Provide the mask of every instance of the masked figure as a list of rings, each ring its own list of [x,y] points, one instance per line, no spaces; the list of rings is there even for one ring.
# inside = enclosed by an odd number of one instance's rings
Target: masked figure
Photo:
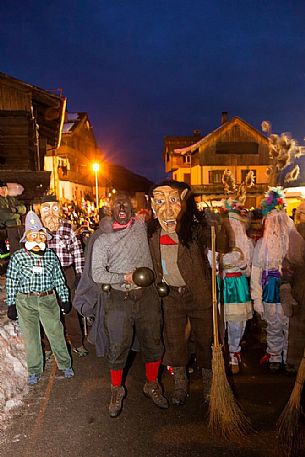
[[[199,216],[195,202],[188,185],[182,182],[172,181],[165,181],[155,186],[150,191],[151,203],[155,218],[150,224],[149,231],[149,243],[152,255],[156,277],[156,282],[162,284],[167,283],[169,294],[163,298],[164,329],[165,354],[163,364],[173,367],[175,384],[172,396],[172,403],[179,406],[185,402],[188,390],[188,382],[186,374],[186,366],[189,360],[187,342],[185,337],[187,325],[189,321],[196,349],[197,362],[202,370],[204,385],[204,399],[208,400],[210,392],[211,374],[212,309],[211,284],[210,269],[206,255],[209,236],[208,228],[204,218],[199,222]]]
[[[145,363],[146,376],[147,380],[143,389],[144,394],[151,399],[159,408],[168,408],[168,403],[162,394],[161,387],[157,380],[160,363],[163,352],[163,347],[161,339],[161,306],[159,297],[155,286],[139,287],[133,282],[133,272],[140,267],[152,268],[152,261],[148,246],[146,225],[144,219],[133,217],[131,200],[127,193],[118,192],[112,203],[112,216],[110,229],[100,235],[93,244],[92,261],[92,277],[95,282],[107,285],[109,292],[104,304],[104,321],[105,331],[108,339],[107,358],[110,366],[111,384],[111,400],[109,406],[109,413],[112,418],[120,414],[122,407],[122,403],[126,393],[122,381],[123,370],[126,365],[127,357],[132,345],[135,331],[138,339]]]
[[[4,238],[8,238],[10,249],[11,254],[17,250],[21,248],[20,239],[22,235],[24,230],[24,226],[22,225],[21,216],[26,214],[26,208],[24,204],[18,200],[15,196],[9,195],[7,183],[0,181],[0,228],[5,229],[6,232]],[[21,190],[24,189],[20,185]]]
[[[84,254],[81,244],[73,230],[71,225],[68,221],[61,219],[61,210],[60,205],[56,198],[52,196],[46,196],[41,200],[39,209],[43,225],[52,236],[48,245],[56,254],[59,260],[65,276],[70,292],[70,298],[73,302],[76,287],[80,279],[84,265]],[[84,345],[84,332],[81,317],[73,307],[72,312],[64,319],[66,335],[67,340],[71,345],[73,351],[80,356],[86,356],[88,352]]]
[[[267,357],[271,371],[276,372],[280,370],[282,363],[286,366],[287,358],[289,319],[292,311],[291,306],[295,300],[291,297],[289,281],[285,278],[287,274],[287,263],[298,264],[298,258],[302,262],[304,251],[303,241],[296,230],[293,222],[285,212],[286,203],[280,188],[271,188],[262,202],[263,224],[263,236],[257,242],[254,250],[251,279],[251,297],[254,301],[254,308],[267,322]]]
[[[293,269],[291,284],[291,292],[294,300],[289,300],[296,305],[292,306],[289,321],[289,337],[286,370],[288,373],[295,374],[303,357],[305,344],[305,283],[304,279],[305,263],[305,256],[303,255],[301,262],[297,265],[292,265]],[[290,245],[290,249],[292,251],[291,260],[295,259],[295,253],[300,252],[304,254],[305,237],[305,203],[303,200],[296,210],[295,217],[295,225],[298,232],[302,237],[303,250],[300,242],[292,250]]]
[[[228,220],[232,231],[233,249],[225,254],[221,258],[221,275],[223,279],[223,289],[224,319],[228,336],[229,354],[229,363],[232,374],[236,374],[240,371],[241,355],[241,348],[240,343],[246,328],[246,321],[252,318],[253,313],[251,301],[249,284],[247,278],[250,278],[254,245],[253,241],[247,236],[246,229],[249,222],[247,209],[237,200],[226,199],[225,202],[225,209],[228,213]]]
[[[40,322],[47,335],[59,369],[63,370],[65,378],[69,378],[74,375],[71,365],[71,360],[65,341],[63,327],[60,320],[60,310],[55,292],[59,297],[63,311],[67,313],[70,311],[69,292],[58,260],[54,252],[45,246],[50,236],[45,230],[36,214],[31,211],[26,215],[25,232],[21,240],[25,244],[23,249],[16,251],[11,258],[8,266],[6,278],[6,302],[8,306],[8,317],[13,320],[18,318],[25,345],[28,369],[28,383],[32,385],[37,383],[43,371],[43,356],[40,335]]]

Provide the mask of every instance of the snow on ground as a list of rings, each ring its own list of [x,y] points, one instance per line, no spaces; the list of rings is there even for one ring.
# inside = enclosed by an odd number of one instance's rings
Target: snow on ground
[[[9,320],[6,315],[7,307],[4,301],[5,297],[5,277],[1,275],[0,280],[0,428],[4,429],[9,418],[13,415],[16,408],[22,404],[24,396],[28,393],[27,378],[27,369],[23,342],[20,333],[18,324]]]

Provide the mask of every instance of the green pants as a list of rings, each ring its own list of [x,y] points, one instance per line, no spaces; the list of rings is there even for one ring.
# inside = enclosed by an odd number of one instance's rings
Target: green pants
[[[51,348],[55,356],[58,368],[61,370],[71,367],[71,359],[65,341],[62,323],[60,321],[60,311],[55,294],[43,296],[44,297],[25,295],[27,294],[17,293],[16,305],[21,332],[24,340],[29,375],[34,374],[40,375],[43,371],[43,356],[40,332],[40,321],[42,325],[50,343]]]

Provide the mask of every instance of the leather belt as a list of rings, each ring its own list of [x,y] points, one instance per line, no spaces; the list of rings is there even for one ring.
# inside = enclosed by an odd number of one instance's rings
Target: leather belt
[[[181,294],[189,290],[188,286],[187,285],[176,287],[178,286],[171,286],[170,284],[170,288],[171,288],[175,290],[180,294]]]
[[[40,292],[34,292],[22,293],[23,295],[32,296],[42,297],[46,296],[51,295],[54,293],[54,290],[48,290],[50,291]]]

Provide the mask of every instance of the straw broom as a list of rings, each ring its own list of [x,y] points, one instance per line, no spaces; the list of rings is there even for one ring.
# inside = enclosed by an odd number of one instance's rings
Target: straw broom
[[[304,351],[303,357],[298,369],[294,387],[287,404],[277,422],[277,439],[278,437],[277,446],[279,456],[288,457],[300,457],[300,450],[302,442],[302,435],[301,430],[303,411],[301,403],[302,393],[305,380],[305,349]]]
[[[213,310],[213,334],[212,357],[212,372],[211,395],[209,405],[209,428],[223,438],[228,440],[245,439],[247,434],[252,430],[248,418],[244,415],[234,397],[233,393],[226,376],[222,346],[219,342],[218,323],[217,291],[216,286],[216,267],[215,244],[215,227],[211,226],[212,252],[212,288]]]

